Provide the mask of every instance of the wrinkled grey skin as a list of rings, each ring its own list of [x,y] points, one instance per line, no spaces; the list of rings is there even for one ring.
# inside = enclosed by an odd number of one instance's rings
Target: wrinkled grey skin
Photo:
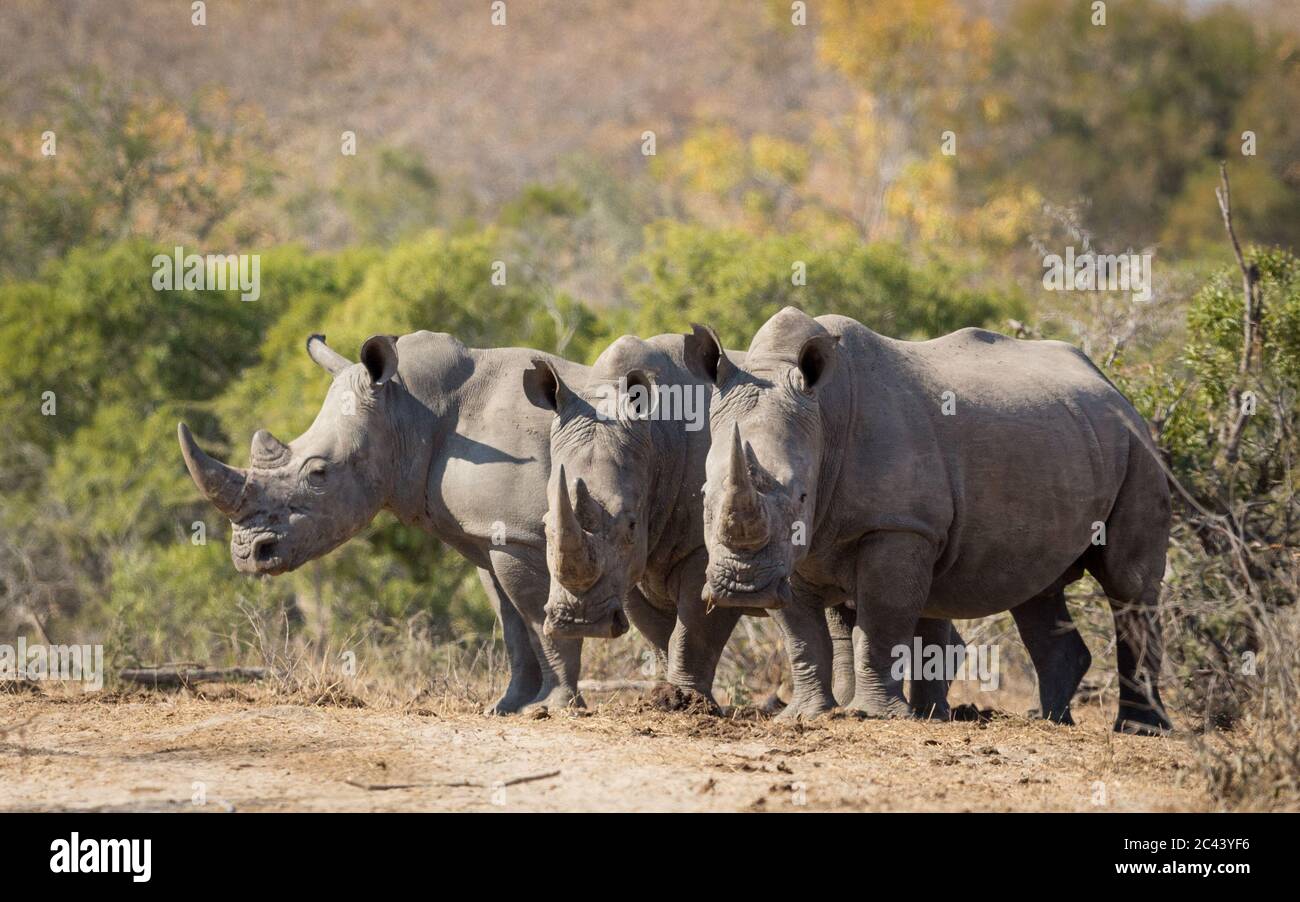
[[[717,605],[768,606],[784,630],[800,703],[815,711],[831,705],[832,654],[820,637],[819,599],[844,595],[855,601],[855,692],[850,706],[866,717],[906,716],[911,712],[891,671],[892,649],[909,641],[919,618],[976,618],[1012,609],[1039,670],[1044,715],[1063,714],[1070,698],[1057,695],[1086,658],[1073,639],[1035,647],[1031,640],[1068,623],[1063,588],[1089,571],[1109,597],[1116,625],[1120,696],[1116,730],[1158,734],[1171,728],[1156,687],[1162,652],[1156,612],[1168,538],[1170,504],[1166,481],[1140,415],[1080,351],[1060,342],[1022,342],[972,328],[924,343],[889,340],[842,316],[811,317],[786,307],[755,333],[743,366],[732,365],[715,341],[699,361],[715,379],[705,503],[705,529],[710,561],[706,591]],[[797,522],[807,524],[807,545],[791,542]],[[1105,544],[1093,544],[1096,524],[1105,524]],[[955,403],[955,415],[943,415],[945,391]]]
[[[701,329],[690,335],[666,334],[647,340],[625,335],[610,345],[593,365],[585,385],[570,385],[542,359],[526,377],[526,394],[538,405],[556,413],[551,431],[551,472],[546,523],[551,580],[546,627],[551,634],[592,635],[584,625],[603,622],[624,603],[641,629],[648,622],[656,645],[668,645],[667,681],[675,687],[703,697],[716,708],[711,689],[721,652],[744,609],[739,607],[706,607],[702,594],[708,557],[704,539],[702,486],[710,440],[708,428],[692,429],[666,399],[655,416],[638,417],[635,408],[608,405],[609,398],[641,389],[649,399],[660,385],[700,399],[696,423],[705,424],[713,386],[707,372],[688,370],[686,359],[698,359],[709,336]],[[820,632],[833,647],[835,672],[848,675],[836,687],[836,698],[845,703],[852,697],[852,611],[830,606]],[[930,715],[945,717],[947,684],[926,687],[921,680],[913,685],[914,701]],[[947,621],[926,622],[931,641],[952,642]],[[793,719],[804,711],[792,704],[780,716]],[[734,366],[743,364],[744,353],[727,351]]]
[[[363,344],[360,363],[352,364],[314,335],[307,341],[311,357],[334,377],[317,419],[305,433],[286,446],[263,430],[254,435],[248,469],[224,466],[201,451],[183,423],[178,430],[187,468],[200,489],[233,522],[231,553],[237,569],[254,574],[282,574],[329,552],[363,529],[382,508],[392,511],[403,523],[425,529],[476,564],[485,589],[500,618],[511,666],[510,685],[488,713],[511,713],[532,705],[559,708],[583,704],[577,690],[582,640],[548,636],[541,630],[548,582],[542,522],[549,465],[550,414],[528,404],[521,391],[522,375],[540,357],[565,378],[581,382],[586,368],[530,349],[471,350],[445,333],[417,332],[397,338],[377,335]],[[605,623],[610,636],[628,629],[621,611]]]

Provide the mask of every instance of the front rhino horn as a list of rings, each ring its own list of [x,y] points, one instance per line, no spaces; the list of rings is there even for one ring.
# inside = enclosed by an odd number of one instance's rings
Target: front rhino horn
[[[722,539],[730,547],[743,549],[759,547],[766,543],[768,534],[766,517],[762,502],[750,476],[748,462],[737,423],[732,436],[727,477],[724,488],[720,521]]]
[[[250,455],[251,465],[256,468],[271,469],[282,465],[288,461],[290,456],[290,449],[283,443],[266,430],[259,430],[253,437]]]
[[[550,503],[553,519],[555,543],[554,555],[555,575],[564,586],[572,591],[580,591],[593,585],[597,576],[595,563],[591,556],[583,529],[576,516],[570,500],[564,467],[561,465]]]
[[[232,520],[236,518],[247,477],[246,471],[226,465],[212,458],[200,449],[186,425],[181,422],[178,426],[178,438],[187,469],[200,491],[224,514]]]

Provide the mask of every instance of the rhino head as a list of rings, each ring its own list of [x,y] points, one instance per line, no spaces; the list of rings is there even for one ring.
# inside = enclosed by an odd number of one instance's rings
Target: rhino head
[[[824,439],[819,395],[830,371],[837,338],[803,312],[787,307],[771,318],[754,336],[742,368],[727,358],[712,328],[696,327],[697,341],[688,346],[689,364],[708,375],[715,383],[710,415],[711,444],[707,458],[704,494],[704,531],[709,560],[703,596],[707,605],[781,609],[791,600],[790,577],[807,552],[816,508]]]
[[[360,364],[353,364],[327,346],[322,335],[308,338],[308,354],[334,377],[322,407],[310,429],[287,445],[263,429],[253,436],[248,468],[236,468],[217,461],[200,449],[184,422],[178,425],[179,442],[188,472],[204,496],[232,522],[231,554],[237,570],[248,573],[280,575],[333,550],[365,527],[389,499],[395,481],[397,440],[390,409],[399,386],[393,383],[398,364],[396,343],[391,336],[373,336],[362,345]]]
[[[647,560],[650,488],[653,468],[653,449],[647,408],[637,400],[654,397],[652,378],[642,370],[622,368],[619,351],[638,339],[624,338],[612,345],[594,365],[592,379],[579,392],[564,383],[547,361],[539,359],[525,377],[525,393],[535,404],[554,411],[551,440],[551,474],[548,486],[548,510],[544,520],[551,580],[543,631],[552,636],[614,638],[628,631],[623,599],[642,576]]]

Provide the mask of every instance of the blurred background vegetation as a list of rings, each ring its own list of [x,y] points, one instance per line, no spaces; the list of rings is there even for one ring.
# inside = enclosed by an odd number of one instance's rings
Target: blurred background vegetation
[[[471,570],[453,552],[381,515],[363,537],[295,574],[261,582],[235,574],[225,546],[229,528],[189,484],[174,439],[182,417],[224,458],[242,464],[255,428],[291,437],[310,423],[327,385],[302,351],[305,335],[319,331],[348,356],[372,332],[448,331],[471,345],[525,345],[588,361],[621,332],[648,335],[710,321],[733,348],[782,305],[850,315],[888,336],[923,339],[971,324],[1080,344],[1143,408],[1183,489],[1168,584],[1176,661],[1198,692],[1187,709],[1206,723],[1231,724],[1253,709],[1259,684],[1235,678],[1241,654],[1296,656],[1295,646],[1268,649],[1269,617],[1296,600],[1298,512],[1294,478],[1300,348],[1300,24],[1300,4],[1279,0],[1234,3],[1110,0],[1101,26],[1088,0],[815,0],[798,26],[786,0],[509,2],[507,27],[493,27],[486,4],[208,3],[206,25],[191,25],[189,3],[8,0],[0,9],[0,424],[0,622],[4,632],[105,640],[116,663],[239,658],[249,617],[279,616],[288,632],[339,645],[415,636],[431,645],[491,638],[494,620]],[[1127,293],[1043,291],[1043,255],[1065,250],[1155,254],[1154,299],[1139,305]],[[151,258],[178,245],[199,253],[261,253],[261,296],[152,288]],[[1261,325],[1251,364],[1243,369],[1243,284],[1215,197],[1221,159],[1229,162],[1234,223],[1259,274]],[[1225,450],[1243,390],[1259,398],[1232,454]],[[505,286],[489,281],[495,260],[507,263]],[[343,131],[356,133],[356,155],[340,153]],[[42,154],[45,132],[55,133],[56,154]]]

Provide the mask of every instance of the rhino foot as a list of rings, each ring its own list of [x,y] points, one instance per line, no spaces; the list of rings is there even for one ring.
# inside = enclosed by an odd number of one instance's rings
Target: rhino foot
[[[1068,706],[1062,710],[1051,711],[1044,715],[1039,707],[1031,709],[1027,712],[1027,716],[1033,719],[1043,719],[1058,724],[1066,726],[1076,726],[1070,709]]]
[[[845,709],[848,715],[862,719],[895,719],[914,718],[916,714],[908,703],[903,699],[891,699],[885,702],[863,701],[856,700]]]
[[[945,701],[941,703],[928,703],[927,707],[918,707],[914,709],[915,716],[922,720],[949,721],[953,719],[952,711],[949,705]]]
[[[794,699],[779,713],[773,719],[779,722],[794,722],[802,720],[809,720],[827,715],[835,709],[833,699],[815,697],[810,699]]]
[[[1172,723],[1166,718],[1155,712],[1121,712],[1117,718],[1113,727],[1114,731],[1131,735],[1154,737],[1162,737],[1170,735],[1173,731]]]
[[[538,716],[543,713],[552,714],[570,710],[586,708],[585,702],[579,693],[571,688],[562,686],[557,686],[535,699],[530,703],[522,708],[522,713],[529,716]]]
[[[519,713],[530,700],[535,697],[535,692],[529,693],[513,689],[509,689],[492,704],[484,709],[484,714],[490,716],[506,716]]]

